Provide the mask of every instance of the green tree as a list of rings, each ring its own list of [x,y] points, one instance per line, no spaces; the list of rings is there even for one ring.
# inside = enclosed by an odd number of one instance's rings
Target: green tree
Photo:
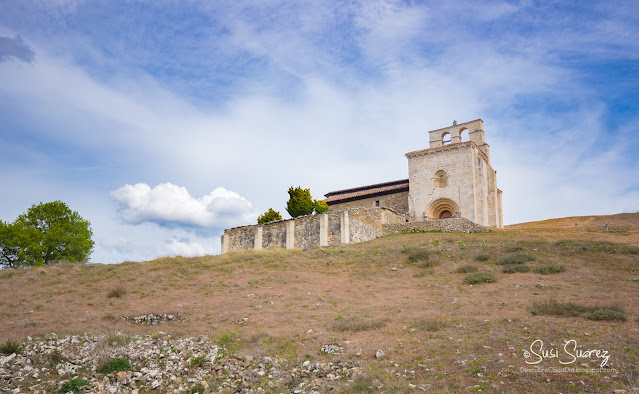
[[[262,224],[277,220],[281,220],[283,218],[282,217],[279,212],[275,211],[271,208],[269,208],[269,210],[262,215],[258,217],[257,222],[258,224]]]
[[[287,203],[287,212],[294,218],[299,216],[308,215],[313,213],[315,205],[311,195],[309,189],[302,189],[299,185],[297,188],[289,187],[288,193],[290,197]]]
[[[21,215],[11,224],[2,221],[0,228],[0,265],[11,267],[37,265],[42,265],[52,261],[65,261],[80,262],[87,261],[93,249],[92,232],[89,221],[83,219],[77,212],[71,210],[63,201],[54,201],[54,202],[35,204],[25,213]]]
[[[321,200],[315,200],[314,205],[314,209],[315,213],[320,214],[322,214],[328,211],[329,210],[329,206],[328,205],[325,201]]]

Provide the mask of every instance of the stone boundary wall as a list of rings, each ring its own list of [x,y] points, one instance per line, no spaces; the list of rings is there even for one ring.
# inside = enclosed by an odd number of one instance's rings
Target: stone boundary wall
[[[319,247],[364,242],[383,235],[383,224],[401,223],[405,222],[404,217],[391,209],[381,207],[379,208],[355,208],[316,215],[308,215],[286,220],[275,221],[270,223],[238,227],[225,230],[221,240],[222,244],[222,254],[230,251],[291,248],[306,250]]]
[[[450,218],[446,219],[441,219],[422,222],[415,222],[396,224],[382,224],[384,235],[393,234],[417,232],[428,231],[457,232],[475,233],[476,232],[490,232],[495,231],[490,228],[479,225],[465,218]]]
[[[346,210],[316,215],[309,215],[291,219],[272,222],[265,224],[238,227],[225,230],[222,239],[222,253],[233,251],[271,249],[299,249],[306,250],[321,247],[363,242],[374,239],[380,236],[391,234],[430,231],[457,232],[492,232],[492,229],[476,224],[465,218],[456,218],[406,223],[404,216],[388,208],[351,208]]]

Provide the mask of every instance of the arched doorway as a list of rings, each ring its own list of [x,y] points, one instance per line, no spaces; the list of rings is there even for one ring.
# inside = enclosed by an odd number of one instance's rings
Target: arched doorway
[[[448,210],[444,210],[439,214],[439,218],[437,219],[444,219],[451,218],[453,213]]]
[[[441,198],[434,201],[427,207],[427,213],[429,218],[434,219],[443,219],[450,218],[455,216],[456,212],[459,212],[459,208],[457,204],[452,200],[447,198]]]

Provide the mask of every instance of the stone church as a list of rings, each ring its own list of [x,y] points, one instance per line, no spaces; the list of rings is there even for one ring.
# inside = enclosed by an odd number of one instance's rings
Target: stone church
[[[429,148],[406,153],[408,161],[408,179],[394,181],[330,192],[325,195],[325,201],[333,212],[349,208],[371,208],[376,207],[389,208],[405,216],[408,222],[418,222],[455,217],[462,217],[480,225],[498,228],[503,228],[502,205],[502,191],[497,187],[496,174],[490,163],[490,149],[484,138],[483,121],[479,119],[459,124],[454,121],[452,126],[429,131]]]

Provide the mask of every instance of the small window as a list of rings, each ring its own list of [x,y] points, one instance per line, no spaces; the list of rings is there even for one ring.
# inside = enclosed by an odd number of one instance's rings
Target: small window
[[[375,203],[375,207],[380,207],[380,200],[376,200]]]
[[[447,186],[447,174],[444,170],[440,170],[436,172],[435,177],[435,187],[438,188],[443,188]]]

